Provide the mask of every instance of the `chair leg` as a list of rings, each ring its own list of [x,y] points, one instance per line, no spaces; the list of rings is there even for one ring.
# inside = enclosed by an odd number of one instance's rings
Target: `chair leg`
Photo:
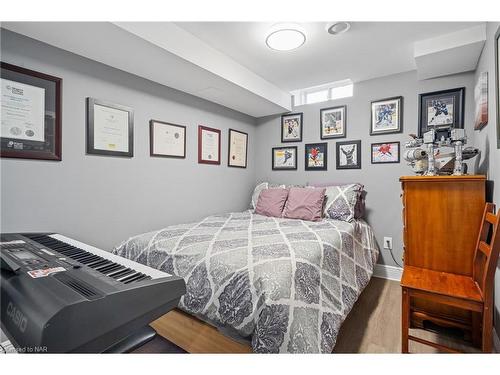
[[[472,312],[472,342],[474,347],[478,348],[482,348],[482,319],[483,315],[480,313],[476,312]]]
[[[409,336],[410,314],[410,298],[408,290],[406,288],[402,288],[402,313],[401,317],[402,321],[402,337],[401,335],[402,342],[402,346],[401,353],[409,353]]]
[[[493,337],[492,339],[493,319],[493,312],[492,307],[485,304],[483,313],[482,326],[482,351],[485,353],[492,353],[492,343]]]

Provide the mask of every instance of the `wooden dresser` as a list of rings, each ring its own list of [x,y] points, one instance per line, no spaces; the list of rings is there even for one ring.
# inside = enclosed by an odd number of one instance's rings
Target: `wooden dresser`
[[[404,261],[405,266],[410,265],[434,270],[468,275],[472,275],[472,264],[478,233],[480,226],[485,203],[485,176],[470,176],[405,176],[400,178],[402,185]],[[457,322],[456,326],[461,327],[461,323],[469,322],[472,318],[469,313],[449,307],[436,305],[432,303],[415,300],[410,302],[415,311],[412,315],[412,326],[422,328],[424,319],[438,323],[442,323],[439,318],[453,319]]]

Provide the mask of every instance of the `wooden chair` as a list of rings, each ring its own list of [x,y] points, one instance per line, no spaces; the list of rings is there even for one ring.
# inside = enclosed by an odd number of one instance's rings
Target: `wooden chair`
[[[405,265],[401,282],[402,290],[402,353],[409,353],[409,340],[425,344],[446,352],[458,352],[458,351],[443,345],[409,335],[411,312],[410,302],[412,297],[443,304],[470,311],[476,316],[481,316],[478,323],[474,325],[474,317],[472,325],[473,335],[479,335],[482,352],[492,353],[493,295],[494,278],[500,249],[500,224],[500,214],[494,215],[495,204],[486,203],[481,227],[474,256],[472,277],[468,276],[437,271]]]

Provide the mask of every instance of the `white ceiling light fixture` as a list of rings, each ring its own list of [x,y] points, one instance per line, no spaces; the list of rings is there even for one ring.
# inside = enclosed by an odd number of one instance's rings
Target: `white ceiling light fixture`
[[[304,44],[306,40],[306,36],[304,30],[300,25],[287,23],[281,23],[273,26],[269,32],[266,38],[266,44],[270,49],[280,51],[288,51],[293,50],[298,48]]]
[[[329,34],[333,35],[337,35],[342,34],[346,32],[350,29],[351,25],[349,22],[345,22],[344,21],[340,22],[336,22],[328,24],[327,25],[326,30]]]

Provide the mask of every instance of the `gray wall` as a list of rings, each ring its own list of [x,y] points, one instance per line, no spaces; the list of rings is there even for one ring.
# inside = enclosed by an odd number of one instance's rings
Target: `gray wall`
[[[496,126],[497,122],[495,82],[494,36],[500,25],[500,23],[496,22],[487,24],[487,41],[482,53],[476,72],[476,80],[481,71],[488,71],[488,85],[489,89],[488,96],[489,100],[488,113],[488,124],[480,131],[474,132],[474,139],[475,143],[482,151],[480,166],[480,172],[487,175],[492,184],[489,198],[500,208],[500,149],[497,148],[497,131]],[[500,266],[497,270],[495,281],[495,290],[497,291],[495,295],[495,327],[500,337]]]
[[[220,106],[106,66],[2,29],[1,36],[1,60],[60,77],[63,81],[62,162],[9,159],[1,159],[1,231],[56,231],[108,250],[131,235],[201,218],[209,214],[243,209],[247,207],[255,176],[254,159],[255,119]],[[130,159],[85,154],[85,99],[89,96],[129,106],[135,109],[134,157]],[[149,153],[149,119],[171,122],[187,126],[187,159],[150,158]],[[199,123],[222,130],[222,162],[220,166],[197,164],[197,127]],[[249,133],[248,169],[227,168],[227,132],[230,127]]]
[[[409,139],[408,133],[417,133],[418,111],[418,94],[431,91],[466,86],[466,108],[465,125],[468,135],[472,137],[473,117],[473,85],[474,73],[469,73],[422,81],[417,80],[416,72],[407,72],[354,84],[354,97],[334,101],[296,107],[293,111],[304,112],[303,143],[286,143],[290,145],[299,145],[298,171],[271,171],[271,148],[280,145],[280,117],[276,116],[259,119],[257,128],[255,153],[256,157],[257,180],[279,183],[354,182],[364,183],[366,192],[367,219],[374,229],[378,243],[382,245],[384,236],[393,237],[394,258],[401,264],[402,246],[402,221],[399,177],[413,173],[403,160],[400,164],[371,165],[370,144],[375,142],[398,141],[402,144]],[[320,139],[319,116],[320,108],[347,104],[347,138],[339,140],[362,140],[362,170],[335,170],[335,140],[328,141],[328,171],[304,171],[304,143],[326,142]],[[394,96],[404,96],[404,117],[403,134],[369,136],[370,118],[370,101]],[[389,265],[395,265],[388,252],[383,249],[378,262]]]

